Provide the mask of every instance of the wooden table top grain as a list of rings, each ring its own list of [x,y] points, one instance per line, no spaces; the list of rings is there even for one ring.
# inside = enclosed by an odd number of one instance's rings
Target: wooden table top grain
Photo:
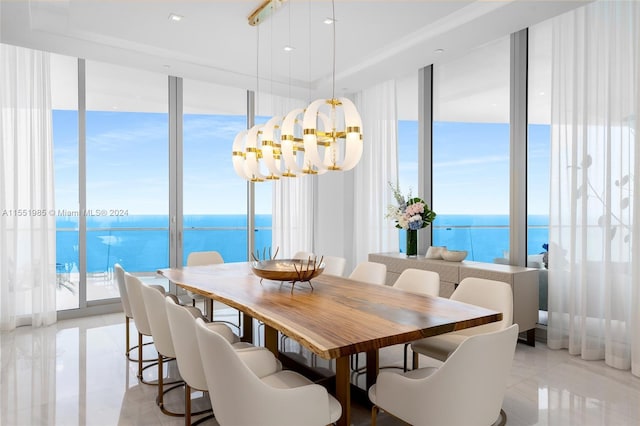
[[[190,291],[221,302],[245,313],[297,341],[322,358],[331,359],[374,350],[384,347],[501,320],[502,313],[443,298],[427,296],[408,292],[388,286],[364,283],[340,277],[320,275],[312,280],[313,289],[306,283],[296,283],[292,291],[290,282],[262,280],[251,272],[249,261],[215,265],[188,267],[180,269],[164,269],[157,271],[169,280]]]

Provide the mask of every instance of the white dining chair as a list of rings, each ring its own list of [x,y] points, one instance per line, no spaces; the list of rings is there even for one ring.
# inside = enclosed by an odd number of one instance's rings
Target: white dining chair
[[[313,252],[301,251],[297,251],[292,257],[292,259],[296,259],[303,260],[313,259],[315,256]]]
[[[512,325],[513,315],[513,295],[511,286],[504,282],[472,277],[467,277],[462,280],[452,294],[450,299],[502,312],[502,320],[479,326],[417,340],[411,343],[411,348],[413,352],[413,369],[419,368],[418,353],[444,362],[449,356],[464,340],[473,335],[505,329]]]
[[[224,259],[220,253],[216,251],[196,251],[190,253],[187,257],[186,266],[202,266],[220,264],[224,263]],[[215,305],[220,305],[220,309],[227,309],[231,310],[232,308],[219,302],[212,301],[212,312],[210,313],[205,311],[205,315],[214,320]],[[192,300],[193,305],[195,306],[197,300],[204,300],[204,297],[198,294],[188,291],[187,292],[188,295]],[[241,315],[238,310],[238,323],[236,324],[232,322],[224,320],[222,321],[234,327],[239,331],[241,327]]]
[[[199,318],[196,322],[196,330],[199,347],[202,358],[212,357],[216,362],[204,362],[204,371],[211,401],[218,423],[222,426],[228,425],[239,426],[288,426],[324,426],[336,422],[341,416],[342,408],[339,402],[322,386],[315,384],[300,374],[289,370],[255,372],[247,365],[226,339],[215,331],[208,328]],[[269,353],[274,361],[275,357]]]
[[[439,368],[427,367],[403,373],[390,371],[381,371],[377,377],[377,381],[369,390],[369,399],[373,403],[371,424],[375,426],[378,410],[382,409],[389,414],[415,426],[465,425],[492,425],[503,416],[502,424],[506,423],[506,415],[501,407],[503,403],[516,345],[519,325],[515,324],[505,329],[474,335],[463,341]]]
[[[406,268],[396,280],[393,285],[394,288],[402,289],[402,290],[435,297],[439,296],[440,286],[440,278],[437,272],[412,268]],[[411,342],[404,344],[403,353],[403,371],[407,371],[408,367],[407,364],[408,348]]]
[[[143,359],[143,336],[153,338],[151,327],[145,306],[141,288],[144,285],[140,279],[130,274],[125,272],[125,285],[135,325],[138,332],[138,361],[137,359],[138,368],[137,377],[142,383],[155,385],[159,384],[145,380],[143,376],[143,371],[157,364],[157,360],[143,367],[144,360]]]
[[[185,384],[184,392],[185,410],[185,425],[191,425],[192,390],[207,391],[207,385],[204,373],[203,362],[216,362],[215,358],[207,355],[203,360],[198,349],[195,320],[202,317],[195,316],[187,307],[176,304],[174,299],[166,297],[163,308],[166,313],[170,330],[174,344],[176,359],[181,376]],[[239,351],[256,350],[267,351],[263,348],[257,348],[249,343],[241,342],[238,336],[234,334],[230,327],[223,323],[205,323],[207,327],[217,331],[221,335],[231,344],[234,349]]]
[[[438,272],[412,268],[406,268],[396,280],[393,285],[394,288],[398,288],[403,290],[431,296],[439,296],[440,286],[440,278]]]
[[[323,273],[325,275],[339,276],[343,276],[346,265],[346,260],[344,257],[334,256],[324,256],[323,259],[325,266]]]
[[[164,376],[164,360],[171,361],[176,358],[176,352],[174,343],[165,306],[165,295],[159,291],[139,281],[135,284],[139,286],[143,299],[153,338],[153,341],[158,353],[158,394],[156,399],[156,403],[164,414],[171,416],[184,416],[185,412],[172,411],[165,406],[164,401],[165,394],[175,389],[181,388],[184,384],[183,379],[170,381],[165,383]],[[198,308],[190,306],[184,308],[194,317],[202,317],[201,312]],[[165,390],[164,384],[171,384],[179,383],[166,389]]]
[[[224,263],[224,259],[220,253],[216,251],[198,251],[192,252],[187,256],[187,266],[199,266],[217,264]]]
[[[125,315],[125,355],[130,361],[137,362],[137,358],[132,357],[131,352],[137,350],[138,345],[131,346],[130,339],[130,322],[134,319],[133,316],[125,283],[125,269],[117,262],[114,267],[115,276],[119,291],[121,304]],[[149,359],[143,359],[142,362],[150,362],[155,361],[154,357]],[[143,343],[143,346],[152,345],[152,341]]]
[[[385,284],[386,280],[386,265],[380,263],[364,261],[356,265],[356,266],[348,278],[353,280],[365,282],[373,284]]]

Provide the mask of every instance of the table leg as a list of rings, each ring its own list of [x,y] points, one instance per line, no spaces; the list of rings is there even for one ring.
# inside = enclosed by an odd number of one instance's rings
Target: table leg
[[[343,356],[336,359],[336,397],[342,407],[342,415],[336,424],[338,426],[350,426],[351,406],[351,392],[349,356]]]
[[[265,347],[269,350],[278,358],[279,354],[278,347],[278,333],[276,329],[269,326],[265,324],[264,326],[265,342]]]
[[[379,374],[379,352],[376,348],[376,350],[366,351],[366,387],[367,391],[372,385],[376,383],[378,372]]]
[[[527,336],[526,340],[528,345],[534,347],[535,347],[535,331],[536,331],[535,327],[526,332],[526,336]]]
[[[213,299],[206,297],[205,300],[205,314],[209,321],[213,322]]]
[[[243,312],[242,315],[243,316],[242,323],[242,341],[246,342],[253,343],[253,318],[248,314]]]

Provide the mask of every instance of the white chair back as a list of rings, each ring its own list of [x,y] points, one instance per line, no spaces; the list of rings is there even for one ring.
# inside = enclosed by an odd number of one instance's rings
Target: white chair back
[[[158,352],[166,357],[174,358],[176,356],[172,337],[167,316],[165,305],[165,297],[161,292],[154,288],[142,283],[140,288],[151,330],[154,344]]]
[[[311,252],[302,251],[298,251],[293,255],[292,259],[297,259],[304,260],[313,259],[315,255]]]
[[[373,262],[365,261],[358,264],[349,276],[349,279],[375,284],[385,284],[386,280],[386,265],[384,264]]]
[[[125,271],[120,264],[116,263],[114,266],[114,270],[119,291],[120,295],[121,302],[125,315],[129,318],[133,318],[132,310],[131,309],[128,295],[125,283]]]
[[[207,385],[202,366],[203,362],[198,349],[198,344],[196,336],[196,330],[195,319],[188,309],[175,303],[172,298],[166,297],[164,301],[164,308],[167,315],[169,327],[174,344],[176,361],[182,378],[193,388],[203,391],[207,389]]]
[[[393,287],[408,291],[434,296],[439,296],[440,284],[439,274],[437,272],[417,269],[409,268],[403,271],[393,285]]]
[[[495,332],[472,336],[462,342],[441,367],[436,369],[428,368],[411,371],[405,375],[385,371],[379,374],[376,385],[370,393],[371,398],[377,406],[413,425],[492,425],[499,417],[514,356],[519,326],[515,325]]]
[[[323,274],[327,275],[338,276],[343,276],[346,263],[346,259],[342,257],[332,256],[324,256],[323,261],[325,264],[325,268]]]
[[[487,324],[477,327],[473,327],[457,331],[456,334],[465,335],[472,335],[500,330],[504,329],[512,325],[513,319],[513,295],[511,286],[504,282],[472,277],[467,277],[462,280],[452,294],[450,299],[498,311],[503,313],[503,320]]]
[[[141,288],[144,285],[140,279],[128,273],[125,273],[125,284],[135,324],[139,333],[148,336],[152,335],[151,327],[149,321],[143,299]]]
[[[297,426],[302,425],[315,426],[326,425],[332,423],[329,397],[325,388],[316,384],[310,384],[294,387],[287,383],[287,376],[295,377],[297,373],[285,372],[279,373],[278,388],[276,383],[270,384],[265,383],[269,376],[261,380],[239,357],[231,345],[223,336],[208,328],[200,318],[196,322],[196,332],[202,359],[212,358],[216,362],[205,362],[204,369],[209,392],[216,419],[221,425],[254,426],[286,425]]]
[[[200,266],[216,264],[224,263],[224,260],[220,253],[216,251],[202,251],[200,252],[192,252],[188,255],[187,260],[187,266]]]

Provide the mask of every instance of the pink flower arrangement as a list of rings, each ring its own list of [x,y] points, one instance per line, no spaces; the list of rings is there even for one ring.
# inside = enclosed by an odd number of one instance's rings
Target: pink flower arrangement
[[[386,217],[393,219],[396,223],[396,228],[407,230],[417,230],[426,227],[435,219],[436,215],[421,198],[411,197],[410,191],[406,200],[396,184],[395,188],[390,182],[389,184],[398,205],[394,206],[392,205],[388,206],[388,211]]]

